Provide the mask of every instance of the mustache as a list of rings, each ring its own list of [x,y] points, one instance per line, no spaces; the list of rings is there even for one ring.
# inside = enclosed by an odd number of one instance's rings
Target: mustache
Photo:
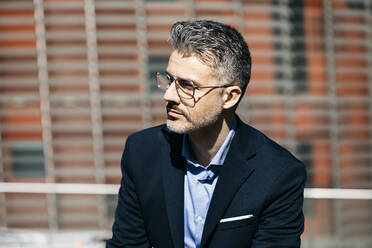
[[[180,109],[173,103],[168,103],[166,107],[167,111],[171,110],[171,109],[181,113],[182,114],[184,114],[184,112]]]
[[[170,102],[168,102],[166,107],[167,113],[171,110],[177,111],[178,112],[182,114],[186,120],[191,121],[192,121],[192,120],[189,115],[182,110],[183,109],[178,108],[177,104]]]

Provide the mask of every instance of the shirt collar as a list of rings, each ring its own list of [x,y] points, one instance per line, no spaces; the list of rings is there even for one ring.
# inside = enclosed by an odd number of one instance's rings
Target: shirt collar
[[[209,164],[208,167],[211,165],[223,165],[224,161],[226,157],[233,138],[234,137],[237,125],[237,119],[234,115],[232,126],[227,136],[224,141],[224,142]],[[191,151],[188,149],[190,149],[188,141],[188,135],[184,134],[183,138],[182,151],[181,155],[186,159],[188,163],[193,165],[197,167],[201,166],[192,155]]]

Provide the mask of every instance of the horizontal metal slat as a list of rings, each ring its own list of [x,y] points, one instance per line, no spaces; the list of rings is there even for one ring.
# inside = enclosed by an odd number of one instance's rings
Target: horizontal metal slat
[[[48,81],[50,86],[64,86],[80,84],[87,84],[89,83],[89,79],[88,76],[76,76],[62,75],[64,76],[54,77],[49,77]],[[88,64],[84,65],[87,66],[87,65]],[[66,61],[65,63],[67,63]],[[75,63],[77,63],[76,61]]]
[[[52,94],[50,98],[52,103],[56,104],[60,103],[69,104],[73,104],[86,103],[90,101],[90,98],[88,94],[80,94],[72,92],[69,92],[64,94],[60,93]]]
[[[79,116],[77,117],[87,116],[85,115],[90,116],[91,112],[91,109],[89,108],[80,108],[76,107],[78,108],[68,109],[58,109],[52,108],[50,112],[51,116],[54,117],[74,117]]]
[[[368,67],[358,67],[340,66],[336,66],[338,67],[334,69],[337,76],[346,75],[355,74],[359,75],[360,74],[368,74],[369,71]],[[358,84],[358,82],[349,82],[357,86]]]
[[[31,62],[25,61],[26,62],[20,61],[15,62],[10,63],[8,62],[4,63],[0,62],[0,72],[3,71],[13,72],[16,71],[36,71],[37,69],[37,64],[35,60],[35,62]]]
[[[27,105],[28,104],[38,103],[39,101],[39,95],[34,94],[16,93],[12,94],[8,93],[6,95],[2,95],[0,98],[0,103],[5,104]]]
[[[115,40],[134,40],[138,37],[138,33],[134,31],[114,30],[116,31],[104,30],[101,30],[97,31],[97,39],[102,40],[108,40],[112,41]]]
[[[97,198],[95,197],[90,197],[93,195],[83,195],[79,195],[79,198],[76,198],[75,193],[72,193],[68,192],[68,193],[64,195],[63,199],[57,202],[58,207],[74,207],[83,208],[87,207],[96,206],[97,204]],[[71,192],[74,188],[81,192],[81,190],[77,188],[81,185],[77,184],[77,185],[69,184],[73,187],[70,188]]]
[[[35,33],[32,31],[25,31],[11,32],[7,32],[1,31],[2,35],[0,37],[0,41],[8,41],[10,42],[15,40],[18,41],[31,41],[35,40]]]
[[[125,15],[127,16],[121,15],[113,15],[101,14],[96,16],[96,22],[97,26],[99,24],[132,24],[136,25],[136,16],[132,15]]]
[[[47,41],[58,40],[59,42],[64,41],[86,40],[86,34],[84,30],[79,31],[67,30],[56,30],[54,31],[50,31],[46,32],[45,37]]]
[[[286,7],[282,5],[275,6],[262,4],[251,3],[249,4],[245,4],[243,5],[241,10],[242,10],[244,14],[255,13],[264,13],[270,15],[275,12],[285,16],[288,15],[288,11]],[[206,4],[204,3],[202,8],[207,9],[208,9],[208,4]]]
[[[147,16],[146,21],[148,25],[167,25],[171,26],[174,23],[180,20],[180,16],[178,15],[172,15],[170,14],[166,16],[160,15],[161,16],[149,15]],[[168,27],[166,30],[168,31]],[[152,30],[150,29],[149,29],[150,31]],[[169,32],[168,33],[169,35]]]
[[[51,128],[54,132],[58,131],[59,132],[78,133],[82,132],[86,132],[90,130],[91,130],[92,126],[90,122],[85,122],[77,123],[79,122],[73,123],[69,123],[65,122],[67,123],[54,123]]]
[[[32,132],[41,132],[41,124],[4,124],[3,122],[2,127],[2,132],[13,132],[15,131],[31,133]]]
[[[107,177],[118,177],[120,178],[122,174],[121,175],[121,171],[120,168],[107,168],[105,171],[106,178]],[[118,167],[120,166],[118,162]]]
[[[90,222],[94,221],[99,218],[98,213],[98,209],[97,212],[90,213],[84,212],[86,213],[77,212],[73,213],[61,213],[58,217],[60,218],[58,218],[60,222],[73,222],[77,223],[86,221]]]
[[[119,146],[123,147],[125,143],[126,139],[126,137],[104,137],[103,142],[105,146]]]
[[[60,62],[52,61],[54,62],[49,62],[47,66],[48,68],[48,70],[57,71],[61,71],[65,70],[74,71],[87,70],[88,66],[88,61],[83,60],[71,60],[67,61]]]
[[[18,56],[35,56],[36,54],[36,47],[26,47],[28,48],[20,47],[13,47],[1,48],[0,46],[0,55],[17,57]]]
[[[140,62],[135,60],[133,61],[105,61],[99,62],[99,65],[100,69],[115,70],[121,70],[138,69],[140,66]]]
[[[138,50],[138,46],[136,45],[123,45],[119,46],[115,45],[104,45],[98,44],[98,53],[101,55],[134,55],[132,54],[138,55],[139,51]]]
[[[45,25],[51,24],[56,25],[85,25],[85,19],[84,15],[71,15],[73,14],[68,15],[68,18],[66,18],[66,15],[59,15],[55,14],[53,15],[47,15],[44,20],[45,21]]]
[[[138,93],[121,92],[119,93],[102,93],[101,96],[102,101],[107,104],[107,103],[114,102],[118,103],[137,102],[141,102],[141,98],[142,94],[140,92]]]
[[[38,81],[36,77],[34,78],[30,78],[26,79],[22,78],[13,78],[1,79],[0,82],[0,86],[10,86],[15,88],[19,88],[33,86],[38,86]],[[1,96],[1,92],[0,94]]]
[[[232,23],[234,23],[236,21],[236,17],[234,16],[223,16],[215,14],[205,15],[207,14],[202,14],[198,15],[198,18],[203,19],[213,20],[216,21],[229,24]]]
[[[230,10],[234,10],[234,5],[230,2],[221,2],[217,1],[213,2],[200,2],[196,1],[194,4],[195,11],[196,10],[210,10],[212,9],[216,11],[217,10],[226,11]],[[213,7],[213,8],[210,7],[214,6]]]
[[[339,18],[346,17],[344,18],[351,17],[356,17],[358,18],[362,15],[360,14],[364,14],[364,10],[358,10],[360,11],[353,10],[343,9],[337,9],[332,12],[333,16],[333,18]]]
[[[168,36],[169,36],[169,32],[168,30],[164,31],[157,31],[159,30],[154,31],[148,30],[147,37],[149,41],[154,40],[167,40]]]
[[[67,137],[54,137],[52,143],[53,141],[53,146],[68,146],[73,147],[77,146],[78,147],[82,146],[91,145],[93,144],[93,140],[92,137],[81,137],[75,138]]]
[[[0,17],[0,27],[20,26],[30,26],[34,24],[34,18],[31,16],[18,16],[14,17],[12,16],[8,16],[6,17]],[[23,33],[30,32],[31,31],[17,31],[20,32],[25,32]],[[1,10],[1,5],[0,8]],[[1,0],[0,2],[1,4]]]
[[[1,110],[0,108],[0,117],[20,117],[24,118],[25,117],[32,117],[36,118],[40,116],[40,110],[38,109],[34,109],[12,110]],[[0,95],[1,97],[1,93]]]
[[[26,206],[31,208],[38,207],[40,208],[45,207],[47,206],[47,202],[46,199],[31,199],[33,198],[25,199],[13,198],[13,199],[8,197],[8,198],[5,202],[5,206],[7,207],[14,208],[12,207]]]
[[[135,115],[141,115],[141,109],[142,108],[138,107],[122,106],[121,108],[105,107],[103,107],[101,111],[103,116],[116,116]]]
[[[138,4],[138,2],[134,0],[130,1],[130,0],[123,1],[119,0],[96,0],[95,3],[96,9],[105,9],[103,10],[110,9],[120,9],[118,10],[127,9],[135,9]]]
[[[99,79],[101,85],[104,86],[122,86],[126,85],[127,86],[140,85],[140,81],[142,79],[136,76],[124,76],[126,77],[118,76],[105,76],[101,75]]]
[[[45,2],[44,3],[44,9],[47,10],[61,10],[61,9],[69,11],[68,10],[84,9],[84,1],[47,1]]]
[[[180,1],[171,1],[173,2],[167,1],[145,1],[146,3],[145,2],[146,9],[157,10],[168,10],[171,12],[173,11],[171,10],[177,9],[181,10],[185,8],[186,7],[184,2]],[[196,2],[195,4],[197,4]]]
[[[93,165],[93,158],[92,154],[82,154],[60,153],[55,153],[53,156],[54,161],[61,163],[64,162],[68,163],[73,162],[92,162]]]
[[[368,27],[367,23],[363,25],[359,24],[350,24],[346,22],[344,23],[337,23],[333,24],[333,27],[334,31],[359,31],[368,32]]]
[[[364,39],[360,39],[353,37],[342,37],[342,39],[334,39],[334,45],[336,46],[340,45],[347,46],[351,45],[350,46],[360,45],[359,46],[365,45],[368,46],[368,41]]]
[[[32,1],[18,0],[16,1],[0,1],[0,9],[3,10],[33,10],[34,6]]]
[[[6,223],[14,223],[12,224],[19,223],[23,223],[23,224],[27,223],[44,222],[48,223],[48,217],[47,213],[40,214],[38,213],[31,213],[33,214],[27,213],[16,213],[18,214],[11,215],[9,214],[4,217]]]
[[[135,122],[129,122],[111,123],[106,123],[108,122],[103,123],[103,131],[121,131],[134,130],[138,130],[140,127],[142,123],[137,121]]]
[[[79,177],[89,176],[93,177],[96,175],[96,171],[94,169],[81,167],[75,166],[77,167],[69,168],[56,168],[55,171],[55,176],[64,177],[72,177],[70,178]]]
[[[47,52],[47,55],[86,55],[87,53],[87,49],[85,44],[83,45],[73,45],[75,46],[67,45],[69,46],[63,45],[48,45],[46,52]]]

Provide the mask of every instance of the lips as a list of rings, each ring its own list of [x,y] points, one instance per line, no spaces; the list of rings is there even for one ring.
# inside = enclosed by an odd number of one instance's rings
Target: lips
[[[171,107],[167,106],[167,113],[169,117],[177,118],[178,117],[184,114],[183,113],[183,112],[178,110],[173,107]]]
[[[184,114],[182,110],[178,109],[178,106],[172,102],[168,102],[166,106],[166,108],[168,119],[174,119],[174,120],[179,118],[180,116],[184,116]]]
[[[183,115],[182,112],[172,109],[167,109],[168,116],[169,114],[173,115],[177,115],[175,116],[179,115]]]

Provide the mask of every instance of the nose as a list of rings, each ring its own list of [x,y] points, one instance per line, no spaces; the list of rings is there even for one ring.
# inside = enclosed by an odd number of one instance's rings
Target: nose
[[[174,82],[172,83],[171,83],[164,93],[163,98],[166,102],[173,102],[178,104],[180,103],[180,99],[176,89],[176,83]]]

